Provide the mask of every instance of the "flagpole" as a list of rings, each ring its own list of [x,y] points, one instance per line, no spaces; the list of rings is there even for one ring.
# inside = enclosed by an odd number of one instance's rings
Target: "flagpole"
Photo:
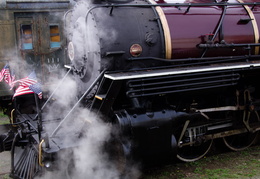
[[[71,67],[70,68],[63,78],[52,93],[48,98],[41,108],[42,111],[50,100],[57,90],[61,85],[65,79],[71,71],[72,70]],[[38,114],[37,114],[34,119],[35,120],[38,116]]]
[[[39,99],[37,94],[35,92],[34,95],[36,106],[37,111],[38,123],[37,121],[38,127],[38,135],[40,141],[41,138],[42,124],[41,111],[39,105]]]
[[[70,68],[63,78],[55,89],[47,100],[42,107],[41,110],[43,110],[46,105],[50,100],[54,94],[63,82],[70,72],[71,70],[71,68]]]

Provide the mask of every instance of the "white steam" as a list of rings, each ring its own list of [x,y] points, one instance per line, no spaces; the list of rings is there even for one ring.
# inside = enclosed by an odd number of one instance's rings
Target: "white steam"
[[[96,121],[92,123],[91,123],[86,133],[86,137],[82,139],[81,143],[81,147],[77,148],[74,150],[75,162],[75,169],[74,174],[75,178],[89,178],[98,179],[102,178],[113,179],[119,178],[119,173],[112,163],[109,162],[106,153],[104,153],[103,148],[104,142],[108,141],[110,136],[111,129],[110,126],[106,125],[105,124],[101,122]]]
[[[63,153],[59,150],[59,158],[56,160],[59,165],[59,171],[47,172],[41,178],[66,178],[88,179],[88,178],[95,179],[119,179],[123,178],[132,179],[138,178],[140,174],[136,167],[132,166],[126,171],[130,171],[129,175],[123,176],[117,165],[111,161],[111,158],[106,151],[106,145],[111,139],[111,133],[114,133],[111,124],[103,122],[100,118],[90,113],[86,108],[79,105],[72,111],[68,117],[67,116],[70,110],[77,101],[76,98],[77,96],[78,86],[76,82],[73,78],[67,77],[64,83],[57,90],[50,103],[45,110],[49,113],[43,118],[50,120],[60,118],[64,121],[62,123],[53,137],[54,137],[65,146],[74,146],[66,152]],[[71,17],[72,22],[77,22],[76,25],[77,29],[85,30],[84,24],[85,22],[85,16],[89,6],[86,2],[89,1],[83,1],[78,3],[75,7],[74,13]],[[82,34],[79,33],[79,36],[75,36],[74,32],[74,40],[79,46],[77,54],[84,54],[86,50],[83,46],[87,43],[97,44],[100,42],[94,42],[89,36],[86,40],[86,37],[82,38]],[[56,130],[59,123],[55,123],[55,121],[44,124],[45,130],[50,136],[55,129]],[[110,39],[116,37],[115,31],[110,30]],[[105,32],[98,32],[99,35],[106,37]],[[92,46],[90,50],[96,50],[97,47]],[[50,88],[50,91],[55,90],[55,86]],[[75,30],[70,28],[69,32],[73,32]],[[53,84],[58,84],[59,81],[56,82],[52,81]],[[81,62],[79,60],[79,64],[75,64],[80,66]],[[97,69],[93,68],[97,74]]]
[[[65,177],[70,178],[86,178],[99,179],[103,178],[110,179],[120,179],[120,173],[114,165],[114,164],[109,161],[109,156],[105,151],[104,144],[109,141],[111,134],[111,126],[109,123],[105,123],[100,119],[85,108],[78,106],[64,121],[57,131],[53,138],[59,138],[58,142],[61,142],[63,146],[72,146],[72,151],[63,153],[59,150],[59,157],[57,160],[59,170],[54,172],[47,172],[42,178],[54,178],[60,179]],[[46,108],[48,112],[44,119],[56,119],[60,117],[63,119],[67,115],[71,108],[75,103],[75,92],[77,88],[75,81],[71,78],[67,78],[62,86],[58,89],[48,107]],[[58,125],[55,121],[44,124],[46,132],[51,135]]]

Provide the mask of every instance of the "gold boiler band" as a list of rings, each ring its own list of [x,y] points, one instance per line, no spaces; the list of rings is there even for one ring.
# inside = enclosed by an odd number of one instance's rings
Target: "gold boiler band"
[[[165,46],[165,55],[166,59],[171,59],[172,55],[172,51],[171,36],[167,20],[163,11],[161,7],[160,6],[156,6],[155,8],[159,16],[162,26],[164,34]],[[153,4],[158,4],[153,0],[149,0],[150,3]]]
[[[252,22],[252,24],[254,32],[255,43],[259,43],[259,31],[255,16],[254,15],[252,11],[249,7],[248,5],[244,5],[244,7],[248,14]],[[257,45],[255,48],[255,55],[258,55],[259,53],[259,48]],[[244,1],[242,0],[236,0],[240,3],[244,3]]]

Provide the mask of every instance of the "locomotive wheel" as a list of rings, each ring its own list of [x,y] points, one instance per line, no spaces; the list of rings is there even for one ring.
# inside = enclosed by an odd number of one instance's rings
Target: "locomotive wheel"
[[[32,179],[33,178],[40,173],[41,169],[38,162],[38,154],[36,146],[33,144],[28,142],[25,146],[19,147],[14,145],[15,143],[15,141],[18,137],[18,135],[16,135],[12,148],[11,153],[11,168],[12,166],[11,175],[14,179],[15,178]]]
[[[179,139],[177,153],[177,158],[182,161],[187,162],[192,162],[198,160],[207,154],[210,149],[212,145],[213,141],[212,139],[210,140],[204,141],[203,136],[203,134],[199,134],[199,136],[196,132],[197,138],[195,140],[197,141],[191,144],[183,145],[185,140],[185,133],[187,133],[187,130],[193,128],[195,132],[198,128],[199,129],[201,130],[203,125],[199,126],[194,124],[198,124],[200,123],[202,124],[207,121],[206,116],[199,115],[199,118],[192,121],[194,121],[195,122],[191,122],[188,120],[186,121],[183,128],[176,133],[179,133]],[[179,142],[182,141],[181,143]]]
[[[192,162],[200,159],[206,155],[210,149],[212,145],[213,141],[214,140],[209,140],[197,146],[196,145],[192,146],[186,146],[179,148],[178,147],[177,154],[177,158],[182,161],[188,162]]]
[[[223,140],[226,146],[230,149],[234,151],[240,151],[245,149],[251,146],[254,142],[257,137],[259,132],[249,132],[245,133],[229,136],[223,138]],[[259,122],[260,120],[257,111],[255,111],[250,114],[249,122],[249,126],[253,124],[255,122]]]
[[[252,133],[248,132],[248,133],[239,134],[231,136],[225,137],[224,136],[223,140],[226,146],[230,149],[235,151],[239,151],[243,150],[247,148],[253,144],[257,136],[258,132]]]

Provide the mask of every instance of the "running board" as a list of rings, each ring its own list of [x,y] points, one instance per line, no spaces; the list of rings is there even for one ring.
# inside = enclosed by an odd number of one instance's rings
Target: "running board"
[[[205,72],[220,71],[234,71],[232,72],[243,70],[259,69],[260,67],[260,62],[259,60],[252,63],[246,63],[248,62],[240,63],[234,63],[230,64],[228,63],[224,64],[220,64],[212,66],[189,67],[181,68],[173,68],[155,69],[151,69],[143,71],[119,72],[115,73],[105,74],[104,77],[113,80],[126,80],[142,78],[155,77],[161,76],[176,75]]]

